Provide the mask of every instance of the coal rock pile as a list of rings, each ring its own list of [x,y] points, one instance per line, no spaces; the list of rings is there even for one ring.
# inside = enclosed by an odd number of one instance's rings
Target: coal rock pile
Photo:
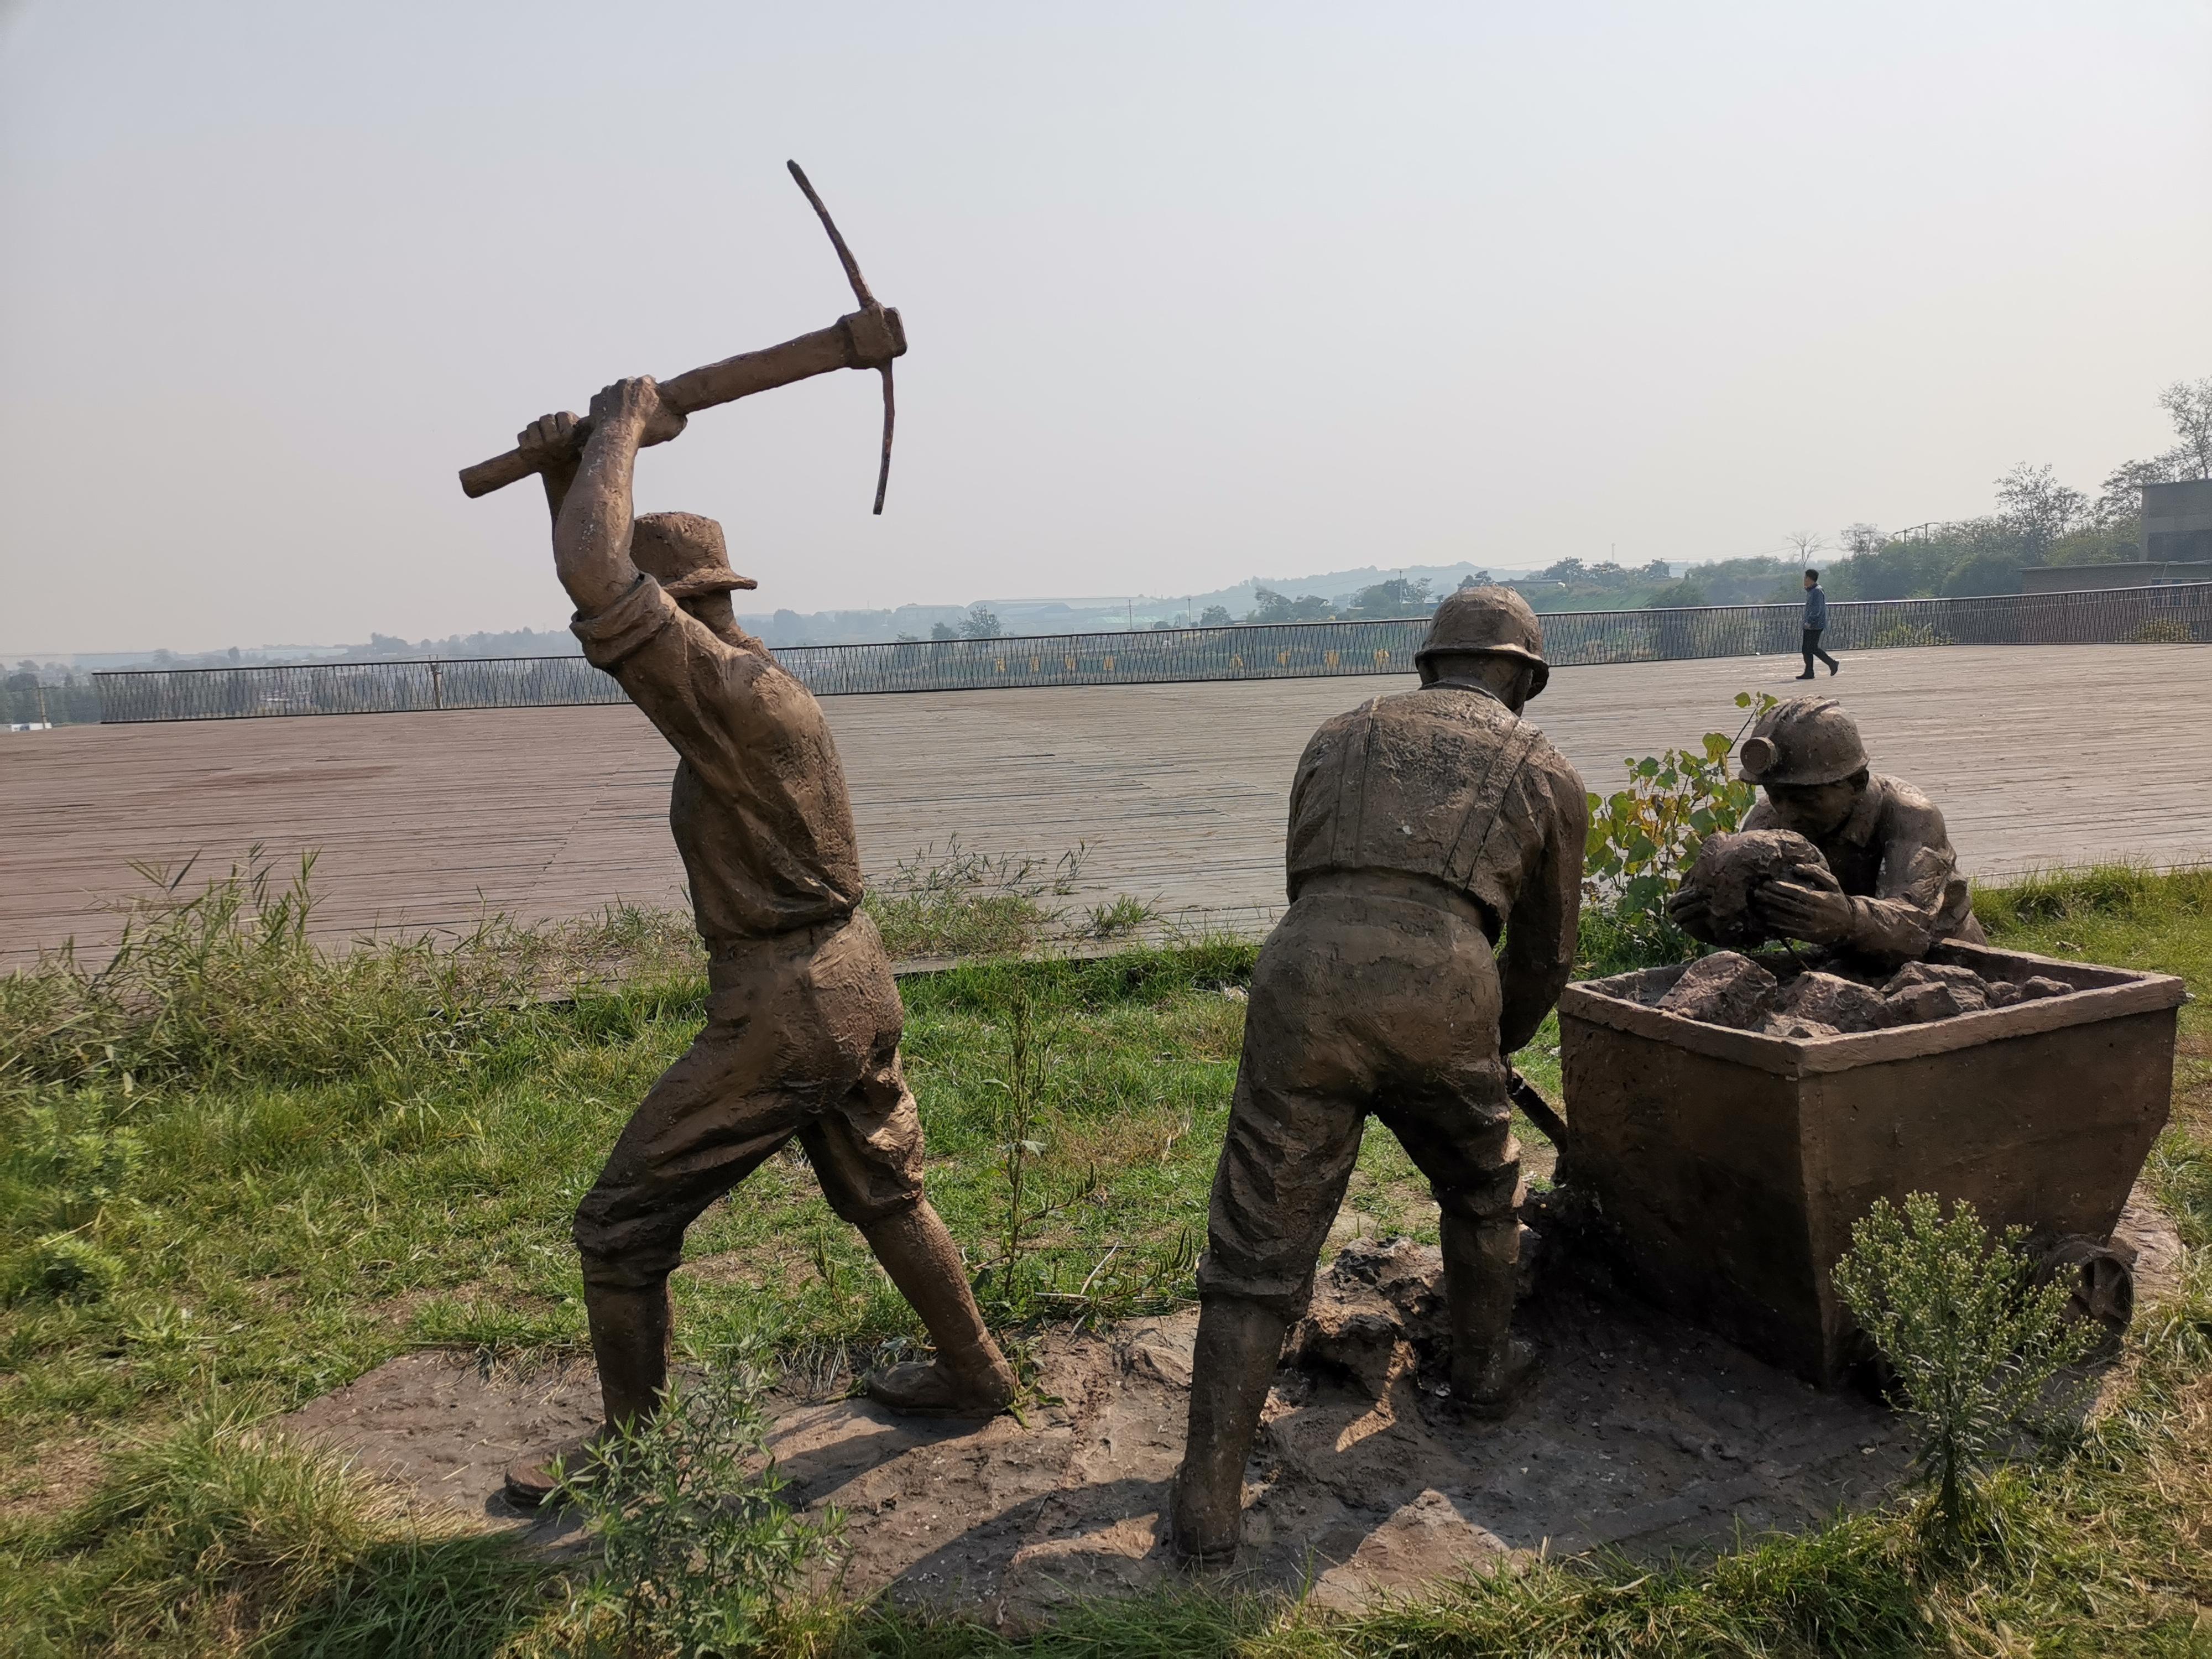
[[[1834,888],[1824,856],[1808,838],[1789,830],[1760,830],[1736,833],[1717,833],[1706,836],[1681,885],[1702,894],[1707,901],[1710,938],[1723,945],[1748,945],[1763,942],[1771,933],[1754,908],[1754,894],[1769,882],[1791,882]]]
[[[1706,1023],[1777,1036],[1809,1038],[1863,1032],[1952,1018],[2036,999],[2066,994],[2074,988],[2040,975],[2019,981],[1990,980],[1964,966],[1912,962],[1884,980],[1858,977],[1848,970],[1806,969],[1779,976],[1767,966],[1738,952],[1723,951],[1692,963],[1656,1006],[1660,1009]]]

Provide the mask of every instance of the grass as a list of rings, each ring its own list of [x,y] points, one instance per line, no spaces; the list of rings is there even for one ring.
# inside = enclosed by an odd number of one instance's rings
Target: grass
[[[583,1328],[568,1216],[629,1108],[700,1023],[703,988],[678,933],[632,914],[555,938],[489,930],[442,946],[391,945],[330,959],[306,945],[307,889],[247,872],[188,898],[179,880],[143,918],[122,965],[96,975],[64,963],[0,985],[0,1653],[580,1653],[605,1638],[555,1568],[401,1516],[369,1483],[258,1437],[252,1425],[426,1341],[531,1356],[576,1351]],[[1356,1620],[1200,1590],[1164,1601],[1089,1604],[1024,1649],[981,1626],[871,1607],[791,1605],[769,1644],[792,1653],[1676,1654],[2212,1652],[2212,1045],[2198,1005],[2185,1010],[2176,1118],[2151,1170],[2193,1251],[2185,1297],[2131,1334],[2118,1400],[2077,1455],[2015,1471],[1999,1490],[1998,1525],[1970,1568],[1936,1580],[1920,1572],[1906,1516],[1889,1510],[1661,1572],[1605,1563],[1547,1564]],[[1021,1271],[991,1299],[1002,1323],[1113,1316],[1185,1297],[1235,1069],[1252,947],[1219,940],[1090,962],[987,963],[905,981],[908,1066],[925,1116],[932,1194],[979,1269],[1005,1233],[1009,1007],[1025,1000],[1040,1050]],[[817,1362],[912,1340],[913,1319],[794,1158],[777,1158],[694,1229],[676,1285],[683,1341],[701,1358],[764,1345]],[[2201,998],[2212,985],[2212,878],[2104,870],[2039,878],[1977,898],[2002,944],[2183,974]],[[1434,1212],[1405,1155],[1379,1131],[1364,1144],[1345,1224],[1434,1237]],[[1554,1027],[1521,1060],[1541,1087],[1557,1089]],[[46,1269],[72,1249],[113,1265],[64,1284]],[[567,1001],[538,1000],[549,981],[575,985]]]

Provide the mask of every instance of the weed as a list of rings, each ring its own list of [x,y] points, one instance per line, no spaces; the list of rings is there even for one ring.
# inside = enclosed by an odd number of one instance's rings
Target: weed
[[[1701,947],[1675,926],[1666,909],[1666,900],[1708,834],[1736,830],[1756,800],[1754,786],[1730,776],[1729,762],[1735,746],[1756,719],[1778,701],[1768,693],[1738,693],[1735,704],[1747,712],[1735,735],[1708,732],[1697,750],[1674,750],[1626,762],[1630,787],[1608,797],[1589,794],[1589,824],[1585,852],[1583,958],[1601,971],[1682,960],[1698,954]]]
[[[1156,916],[1158,907],[1125,894],[1089,908],[1085,932],[1092,939],[1104,940],[1132,935]]]
[[[1959,1200],[1947,1220],[1933,1194],[1913,1193],[1900,1212],[1883,1199],[1854,1226],[1851,1247],[1832,1271],[1836,1291],[1894,1374],[1902,1407],[1917,1430],[1917,1468],[1935,1491],[1925,1513],[1924,1535],[1937,1565],[1956,1565],[1992,1516],[1979,1481],[2021,1425],[2041,1414],[2053,1379],[2088,1355],[2095,1337],[2086,1323],[2068,1318],[2065,1285],[2033,1286],[2021,1229],[2010,1229],[1994,1244],[1972,1206]]]
[[[1040,860],[993,856],[964,849],[955,836],[939,854],[933,846],[897,864],[892,878],[868,895],[864,906],[881,931],[894,958],[991,956],[1018,953],[1034,945],[1062,917],[1063,910],[1045,902],[1074,892],[1086,849],[1079,846],[1049,866]]]
[[[748,1651],[757,1644],[763,1620],[835,1539],[840,1521],[834,1509],[817,1522],[797,1516],[781,1498],[785,1484],[766,1452],[766,1420],[757,1403],[766,1381],[754,1364],[726,1355],[698,1380],[672,1383],[652,1419],[620,1428],[563,1480],[563,1494],[580,1511],[601,1549],[599,1569],[574,1594],[568,1614],[573,1627],[587,1633],[611,1624],[623,1655],[675,1654],[682,1659]]]

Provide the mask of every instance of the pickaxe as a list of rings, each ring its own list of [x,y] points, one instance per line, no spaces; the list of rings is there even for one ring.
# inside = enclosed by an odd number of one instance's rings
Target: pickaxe
[[[876,368],[881,372],[884,398],[882,449],[873,512],[882,513],[894,431],[893,360],[908,349],[899,312],[878,302],[818,195],[796,161],[787,162],[791,173],[822,221],[862,308],[827,327],[763,349],[744,353],[659,382],[661,402],[685,416],[839,368]],[[466,496],[478,498],[533,474],[540,466],[515,450],[463,470],[459,476]],[[579,455],[593,422],[586,416],[574,427],[575,451]]]

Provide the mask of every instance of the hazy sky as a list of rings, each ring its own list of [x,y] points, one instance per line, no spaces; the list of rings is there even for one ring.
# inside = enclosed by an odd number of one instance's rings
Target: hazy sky
[[[1785,532],[1969,514],[2014,462],[2051,462],[2077,487],[2170,441],[2154,397],[2171,380],[2212,374],[2212,4],[2096,4],[781,5],[0,0],[0,652],[220,647],[549,625],[564,617],[534,485],[468,502],[453,473],[623,373],[667,374],[825,325],[852,304],[829,246],[781,164],[799,158],[911,339],[887,514],[868,517],[878,414],[874,376],[843,374],[710,413],[641,462],[641,504],[718,515],[763,609],[1208,588],[1246,576],[1405,562],[1694,559],[1777,550]]]

